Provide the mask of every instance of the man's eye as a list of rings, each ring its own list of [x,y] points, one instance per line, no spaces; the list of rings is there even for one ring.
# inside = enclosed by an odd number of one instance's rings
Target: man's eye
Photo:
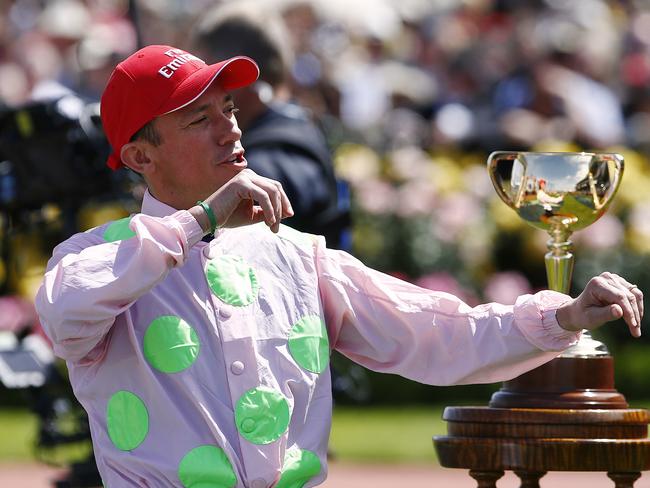
[[[230,107],[229,106],[226,110],[227,113],[231,114],[231,115],[236,113],[239,112],[239,109],[234,106]]]
[[[193,121],[188,125],[190,126],[194,126],[198,125],[207,120],[207,117],[203,116]]]

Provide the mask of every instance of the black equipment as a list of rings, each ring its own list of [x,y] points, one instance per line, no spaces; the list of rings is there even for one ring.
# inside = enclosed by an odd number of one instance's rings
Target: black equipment
[[[0,107],[0,211],[4,214],[0,221],[0,254],[7,265],[20,258],[20,251],[9,243],[15,234],[38,231],[38,238],[44,246],[50,242],[59,242],[78,230],[76,215],[80,205],[91,199],[114,198],[123,188],[126,172],[113,172],[105,165],[109,152],[109,145],[102,130],[98,104],[70,92],[53,99],[34,101],[15,108]],[[35,447],[36,458],[44,463],[69,466],[65,476],[52,484],[57,488],[86,488],[103,486],[93,455],[87,415],[74,397],[66,375],[42,338],[33,332],[34,323],[28,323],[21,330],[12,332],[0,329],[0,387],[22,390],[29,406],[38,418],[38,434]],[[40,216],[45,204],[53,204],[60,209],[59,224],[50,229]],[[80,461],[71,463],[72,457]]]
[[[79,202],[86,198],[107,193],[111,188],[113,176],[105,163],[109,153],[109,146],[101,129],[98,103],[86,101],[73,92],[56,99],[32,102],[16,108],[0,110],[0,209],[7,211],[37,209],[46,203],[65,203]]]

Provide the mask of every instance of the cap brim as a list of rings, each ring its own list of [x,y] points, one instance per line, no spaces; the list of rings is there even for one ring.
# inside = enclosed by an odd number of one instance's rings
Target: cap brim
[[[160,115],[178,110],[190,104],[200,97],[211,85],[217,78],[221,86],[226,90],[232,90],[246,86],[256,81],[259,75],[259,69],[257,65],[252,59],[245,56],[238,56],[208,66],[193,73],[184,80],[177,88],[160,110]]]

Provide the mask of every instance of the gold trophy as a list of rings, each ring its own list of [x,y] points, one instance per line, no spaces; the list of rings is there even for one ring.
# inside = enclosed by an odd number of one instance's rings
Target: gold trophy
[[[624,396],[614,388],[613,359],[600,344],[583,335],[578,346],[534,369],[503,383],[501,389],[493,394],[487,407],[447,407],[442,415],[448,426],[447,435],[434,437],[434,444],[441,466],[468,469],[480,487],[493,487],[506,470],[512,470],[521,480],[521,487],[539,487],[539,480],[547,471],[606,471],[617,487],[632,487],[642,471],[650,469],[650,440],[647,436],[650,411],[630,408]],[[488,165],[490,176],[499,196],[526,221],[550,233],[546,263],[549,288],[568,294],[570,287],[573,257],[569,238],[572,232],[584,228],[602,216],[617,191],[623,171],[623,158],[617,154],[506,152],[496,152],[489,155]]]
[[[500,198],[528,223],[549,233],[548,252],[545,256],[546,269],[549,289],[569,294],[574,260],[569,238],[572,232],[582,229],[598,220],[605,212],[619,187],[624,167],[624,160],[621,155],[613,153],[493,152],[488,159],[488,171],[494,186]],[[605,345],[592,339],[586,330],[578,344],[565,352],[562,356],[604,356],[608,354]]]

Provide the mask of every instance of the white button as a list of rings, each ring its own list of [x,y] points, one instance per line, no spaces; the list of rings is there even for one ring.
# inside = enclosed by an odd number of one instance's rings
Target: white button
[[[239,361],[234,361],[231,365],[231,372],[236,375],[238,375],[242,374],[245,368],[243,362]]]
[[[251,488],[267,488],[267,484],[266,480],[262,479],[263,478],[259,478],[254,480],[253,480],[251,484]]]
[[[232,312],[229,308],[225,307],[221,307],[219,311],[220,316],[224,319],[227,319],[231,317],[232,316]]]
[[[203,248],[202,252],[205,258],[210,258],[210,246],[209,244]]]

